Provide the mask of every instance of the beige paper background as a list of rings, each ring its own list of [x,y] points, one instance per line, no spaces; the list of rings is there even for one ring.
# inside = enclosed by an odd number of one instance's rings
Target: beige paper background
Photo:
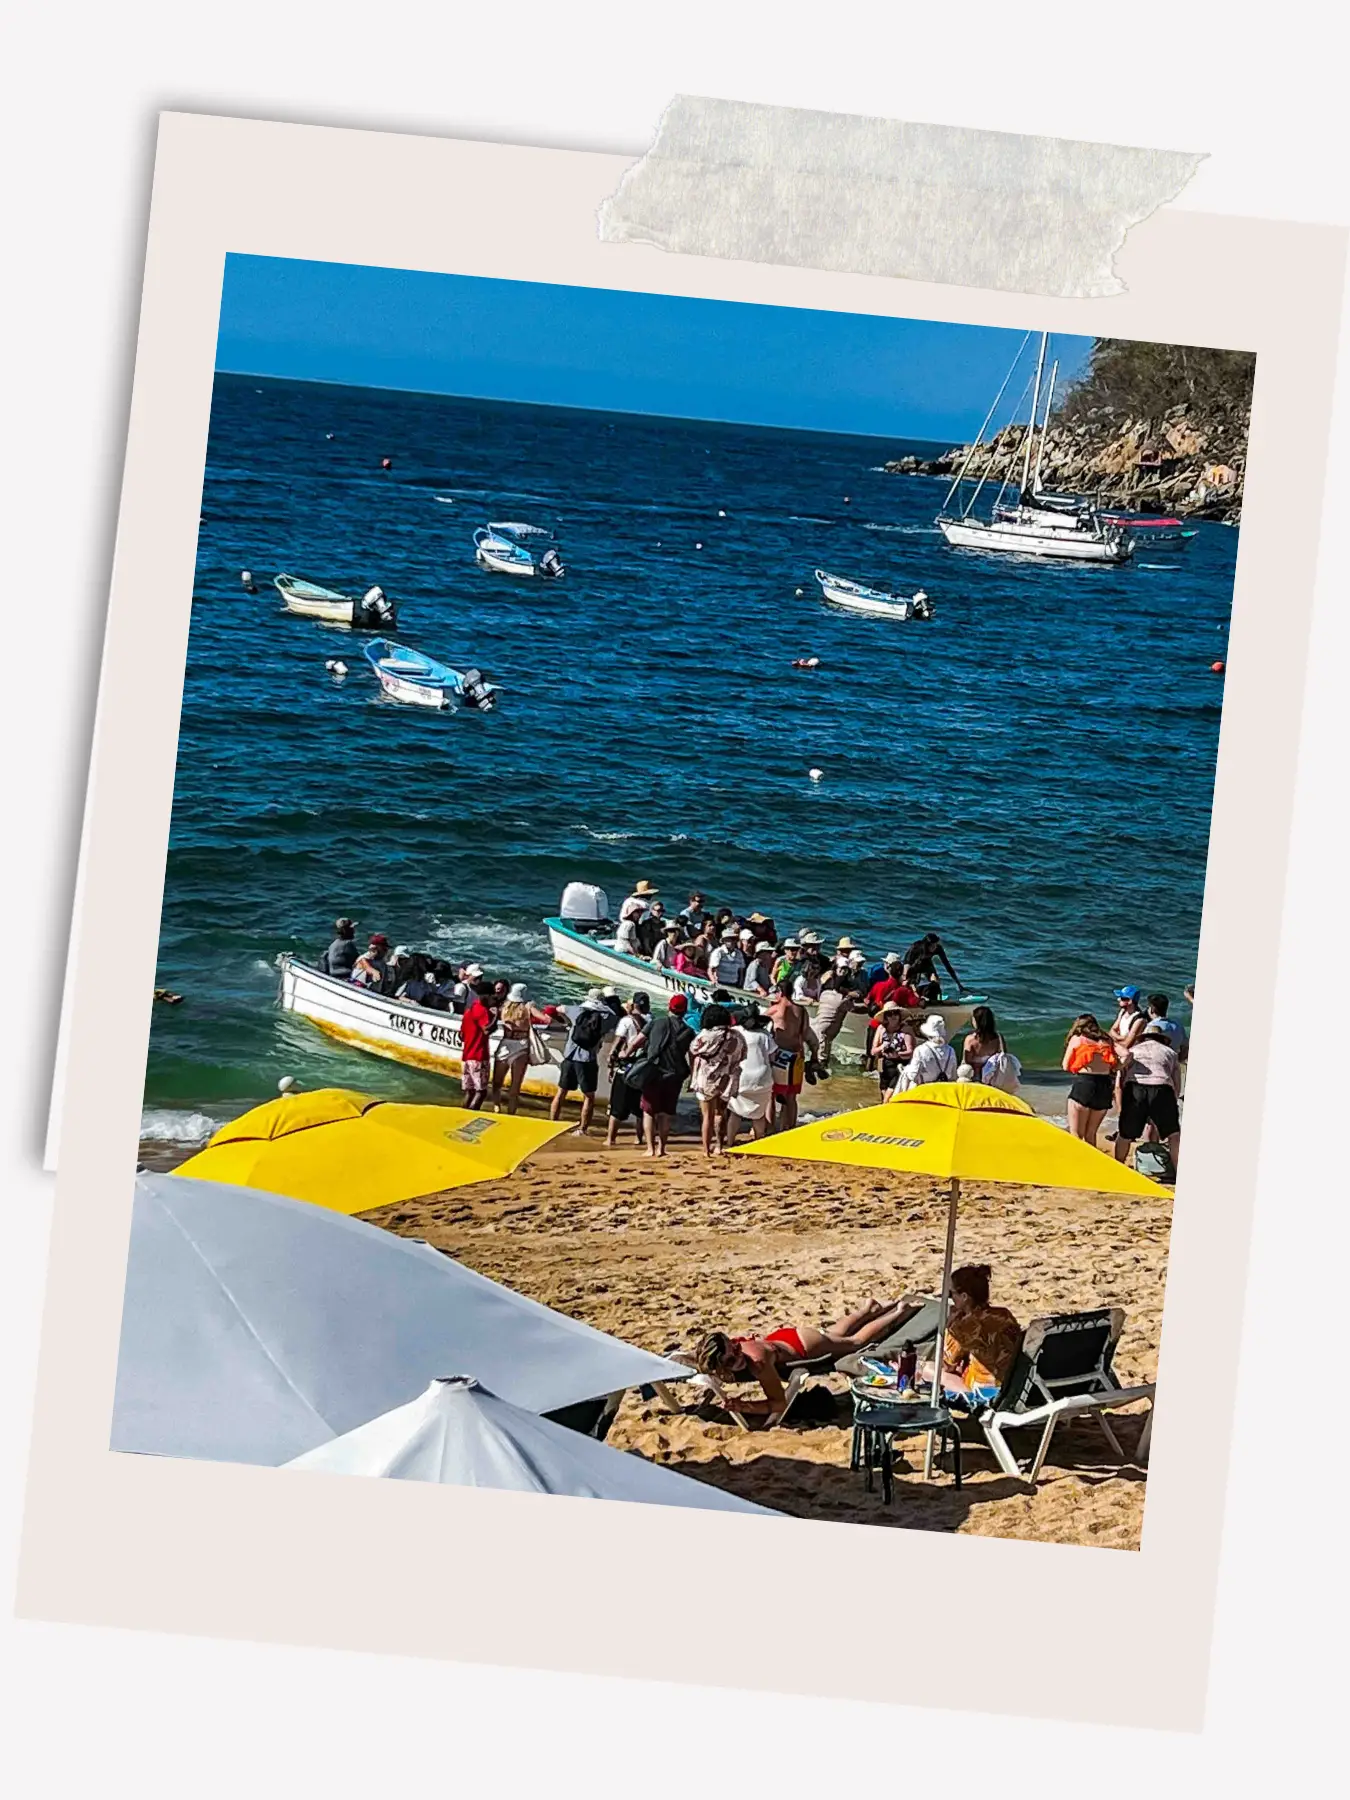
[[[1119,262],[1129,293],[1097,301],[1035,299],[847,275],[681,258],[596,241],[595,209],[625,169],[624,158],[166,114],[157,159],[124,487],[90,787],[82,915],[77,924],[67,1087],[18,1600],[24,1616],[947,1705],[972,1611],[997,1620],[1012,1650],[1006,1671],[968,1683],[983,1709],[1194,1729],[1201,1720],[1256,1161],[1255,1106],[1272,1007],[1273,959],[1253,955],[1279,928],[1346,234],[1342,230],[1161,212],[1134,231]],[[1137,1554],[374,1482],[112,1455],[107,1443],[224,255],[228,250],[1254,349],[1259,358],[1198,975],[1203,992],[1188,1086],[1187,1160],[1177,1200],[1146,1521]],[[745,1647],[833,1642],[846,1619],[855,1654],[793,1678]],[[900,1622],[931,1622],[931,1653],[898,1667],[888,1651]],[[1241,1041],[1248,1108],[1236,1130],[1220,1047]],[[482,223],[505,215],[517,225],[510,237]]]

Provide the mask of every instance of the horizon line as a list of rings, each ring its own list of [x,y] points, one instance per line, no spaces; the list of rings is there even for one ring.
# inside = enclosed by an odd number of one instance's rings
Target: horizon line
[[[233,369],[215,365],[214,375],[235,375],[249,379],[287,381],[302,385],[339,386],[364,391],[407,394],[425,397],[484,401],[504,405],[536,406],[552,410],[584,412],[645,419],[670,419],[680,422],[746,426],[767,431],[781,431],[811,435],[865,439],[883,443],[896,436],[907,442],[951,448],[962,447],[970,440],[959,436],[955,439],[918,436],[906,437],[901,432],[885,433],[830,430],[820,427],[772,424],[752,419],[711,417],[707,415],[673,413],[504,398],[500,396],[401,386],[394,384],[373,384],[338,380],[333,378],[289,376],[244,369]]]

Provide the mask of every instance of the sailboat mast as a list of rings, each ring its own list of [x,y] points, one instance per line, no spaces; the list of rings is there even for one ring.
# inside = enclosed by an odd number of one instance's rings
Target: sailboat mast
[[[1042,376],[1048,340],[1048,332],[1042,332],[1038,357],[1029,426],[1026,439],[1021,489],[1024,494],[1029,491],[1032,445],[1036,432],[1036,422],[1038,418]]]
[[[1037,449],[1035,471],[1032,492],[1039,492],[1042,462],[1045,448],[1058,367],[1057,359],[1052,365],[1039,443]]]

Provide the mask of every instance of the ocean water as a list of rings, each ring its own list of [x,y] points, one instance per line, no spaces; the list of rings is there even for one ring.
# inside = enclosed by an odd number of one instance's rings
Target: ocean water
[[[472,956],[548,998],[575,997],[584,985],[552,967],[541,922],[570,878],[599,882],[615,904],[639,876],[681,905],[687,889],[886,951],[937,925],[966,983],[987,993],[1027,1070],[1056,1069],[1066,1024],[1082,1008],[1109,1015],[1111,989],[1129,979],[1179,996],[1194,974],[1223,683],[1209,665],[1224,654],[1238,533],[1206,523],[1187,549],[1145,551],[1123,569],[1041,565],[949,549],[932,525],[944,484],[879,470],[913,444],[220,375],[211,420],[157,976],[184,1004],[155,1007],[145,1099],[158,1135],[188,1134],[274,1092],[278,1075],[444,1099],[445,1082],[339,1047],[274,1007],[278,954],[319,952],[343,911],[397,942]],[[459,666],[481,665],[506,691],[496,715],[439,717],[385,701],[364,665],[360,635],[283,615],[269,580],[279,570],[347,589],[379,582],[400,605],[399,639]],[[561,583],[524,582],[477,569],[472,530],[501,517],[555,526],[569,573]],[[816,567],[901,591],[926,588],[938,612],[928,626],[866,620],[825,606],[812,576]],[[793,672],[792,658],[815,654],[819,672]],[[337,656],[351,672],[339,683],[323,667]]]

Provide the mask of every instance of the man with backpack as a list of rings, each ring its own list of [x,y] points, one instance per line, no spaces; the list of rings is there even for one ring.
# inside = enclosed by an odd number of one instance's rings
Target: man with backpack
[[[578,1135],[587,1135],[592,1118],[598,1085],[601,1046],[613,1029],[615,1017],[598,989],[590,989],[572,1021],[559,1069],[557,1090],[550,1111],[550,1117],[556,1122],[561,1116],[563,1107],[573,1090],[581,1093],[581,1106]]]

